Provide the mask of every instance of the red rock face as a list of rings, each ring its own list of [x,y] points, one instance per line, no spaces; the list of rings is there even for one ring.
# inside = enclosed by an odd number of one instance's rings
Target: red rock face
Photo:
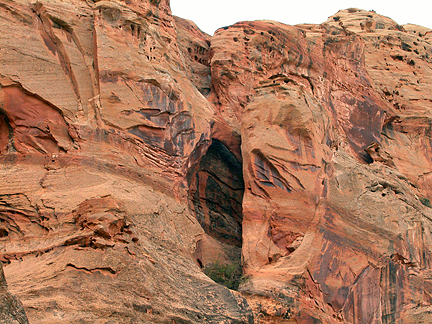
[[[292,27],[272,22],[245,22],[218,30],[212,39],[211,57],[212,77],[217,114],[240,136],[245,186],[243,201],[243,252],[244,272],[248,279],[239,288],[249,296],[266,296],[262,304],[254,297],[248,298],[258,320],[278,321],[279,317],[294,318],[300,323],[322,322],[371,322],[384,323],[425,321],[429,301],[418,310],[412,301],[424,303],[424,296],[430,294],[425,278],[430,260],[429,239],[429,195],[423,171],[406,171],[411,159],[425,161],[421,168],[431,165],[422,157],[430,151],[429,138],[423,131],[412,129],[410,136],[399,128],[406,123],[423,128],[414,119],[429,114],[430,103],[423,101],[421,91],[406,90],[412,98],[403,97],[410,111],[402,114],[399,106],[384,93],[385,79],[377,66],[384,58],[402,56],[401,64],[387,78],[396,78],[425,73],[414,71],[410,60],[420,60],[421,64],[429,65],[428,58],[413,46],[429,49],[430,45],[418,35],[414,40],[412,35],[389,19],[372,13],[351,9],[339,13],[320,26],[307,25]],[[421,136],[425,141],[420,148],[407,155],[398,154],[403,147],[413,147]],[[381,48],[375,43],[390,39],[396,40],[390,47]],[[411,85],[429,84],[426,77]],[[414,272],[419,280],[409,280]]]
[[[10,86],[2,88],[3,96],[3,112],[4,110],[2,133],[2,140],[4,149],[7,148],[8,139],[10,138],[12,143],[11,149],[23,154],[30,152],[39,152],[46,155],[58,154],[61,152],[66,152],[73,148],[73,139],[69,133],[68,126],[60,112],[53,107],[34,96],[27,94],[21,89],[15,86]]]
[[[167,1],[89,2],[39,2],[35,4],[11,1],[0,5],[1,29],[14,31],[0,35],[0,158],[2,166],[0,173],[0,258],[4,263],[10,291],[22,301],[31,323],[67,323],[109,321],[119,323],[208,322],[222,321],[252,322],[253,315],[244,298],[239,294],[215,283],[203,273],[193,254],[205,232],[187,203],[187,176],[193,166],[198,164],[211,142],[212,107],[189,78],[190,72],[178,44],[176,26]],[[222,296],[217,301],[211,296]]]
[[[399,26],[387,17],[356,9],[342,10],[321,25],[289,26],[270,21],[243,22],[218,30],[213,37],[202,33],[192,22],[172,17],[168,1],[27,2],[3,1],[0,11],[0,97],[0,255],[11,292],[21,300],[31,323],[117,322],[122,323],[428,323],[432,304],[431,267],[431,144],[430,137],[431,31],[415,25]],[[230,290],[211,279],[236,288]],[[235,277],[239,266],[244,277]]]

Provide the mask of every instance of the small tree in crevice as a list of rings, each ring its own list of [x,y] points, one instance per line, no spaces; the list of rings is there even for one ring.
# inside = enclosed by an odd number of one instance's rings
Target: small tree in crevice
[[[431,202],[428,198],[424,197],[419,197],[420,202],[425,206],[429,208],[432,208]]]
[[[242,280],[242,268],[240,262],[236,262],[225,264],[218,262],[214,262],[209,264],[204,267],[204,273],[215,282],[220,284],[228,288],[233,290],[237,290]]]

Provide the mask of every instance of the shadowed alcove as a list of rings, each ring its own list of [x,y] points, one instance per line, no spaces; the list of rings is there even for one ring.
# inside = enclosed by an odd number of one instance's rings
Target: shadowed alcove
[[[220,140],[213,139],[211,145],[196,167],[188,174],[189,190],[189,198],[197,219],[207,235],[198,241],[194,257],[207,275],[209,268],[219,267],[221,272],[228,266],[241,277],[242,218],[242,202],[244,191],[244,184],[241,163]],[[239,284],[233,284],[234,289]]]

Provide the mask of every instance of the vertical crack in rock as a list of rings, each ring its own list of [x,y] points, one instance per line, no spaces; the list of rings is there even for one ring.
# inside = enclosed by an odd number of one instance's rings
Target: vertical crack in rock
[[[0,111],[0,155],[15,150],[13,143],[13,131],[9,121],[9,119],[5,113],[1,110]]]
[[[74,72],[71,65],[71,61],[64,46],[62,42],[55,34],[52,29],[51,23],[50,19],[46,15],[45,9],[41,3],[37,2],[32,9],[37,16],[39,20],[39,26],[40,32],[45,44],[48,48],[54,55],[57,54],[60,64],[63,69],[65,74],[69,77],[71,82],[73,86],[74,91],[80,103],[81,101],[81,97],[77,80]]]

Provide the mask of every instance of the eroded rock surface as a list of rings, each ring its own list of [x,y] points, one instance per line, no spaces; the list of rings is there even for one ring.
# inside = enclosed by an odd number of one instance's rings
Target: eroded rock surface
[[[218,30],[212,37],[201,32],[192,22],[170,15],[169,1],[41,1],[9,0],[0,3],[0,76],[0,255],[11,292],[21,300],[31,323],[419,323],[429,323],[432,306],[431,113],[431,30],[415,25],[400,26],[375,12],[355,9],[342,10],[322,24],[290,26],[270,21],[242,22]],[[232,264],[242,264],[243,274],[238,291],[229,290],[203,274],[214,263],[227,270]]]
[[[5,324],[28,324],[27,318],[21,302],[9,293],[7,289],[7,284],[5,279],[1,261],[0,264],[0,323]]]
[[[430,139],[428,121],[431,105],[426,88],[430,88],[430,31],[414,26],[401,27],[390,19],[377,14],[356,9],[342,10],[322,25],[288,26],[274,22],[242,22],[217,31],[211,41],[211,62],[214,103],[219,117],[233,132],[240,135],[245,187],[243,202],[243,263],[246,280],[240,287],[253,308],[258,322],[282,322],[289,319],[302,323],[396,323],[428,322],[430,318],[430,251],[431,237],[430,182],[426,179],[430,169]],[[238,146],[231,144],[232,152],[238,151]]]
[[[241,295],[215,283],[204,275],[194,255],[199,239],[206,234],[187,202],[187,175],[191,167],[199,162],[211,143],[212,106],[200,93],[210,85],[199,86],[190,76],[190,66],[179,46],[176,25],[167,1],[2,1],[0,8],[0,23],[2,31],[0,38],[0,156],[2,167],[0,173],[0,257],[3,262],[10,289],[23,303],[31,323],[121,323],[252,322],[253,313]]]

